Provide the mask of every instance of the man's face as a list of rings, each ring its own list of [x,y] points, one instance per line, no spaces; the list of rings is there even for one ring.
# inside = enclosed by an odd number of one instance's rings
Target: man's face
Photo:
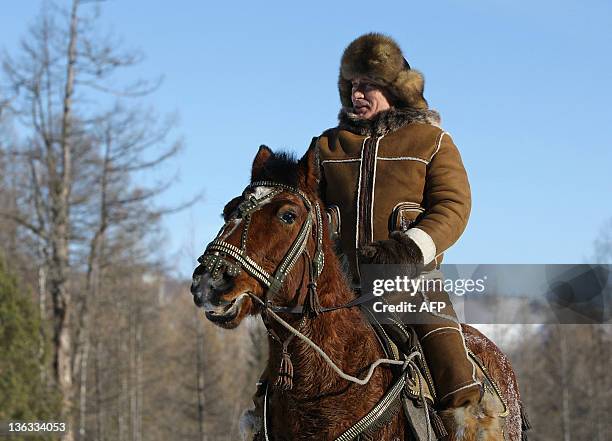
[[[390,102],[383,88],[368,80],[363,78],[357,78],[352,80],[352,90],[351,97],[355,115],[356,114],[362,119],[369,119],[380,112],[391,108]]]

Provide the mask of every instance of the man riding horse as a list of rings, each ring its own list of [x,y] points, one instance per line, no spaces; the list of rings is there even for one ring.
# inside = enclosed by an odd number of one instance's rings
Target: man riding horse
[[[433,278],[441,277],[439,270],[443,252],[458,240],[466,226],[471,206],[470,186],[460,155],[449,134],[440,128],[440,115],[429,107],[423,96],[424,79],[421,73],[411,68],[395,41],[381,34],[371,33],[357,38],[345,50],[341,60],[338,84],[342,106],[337,127],[327,130],[316,139],[322,171],[321,194],[328,208],[327,212],[346,261],[350,279],[358,291],[360,283],[359,264],[404,264],[413,267],[412,275]],[[446,302],[445,309],[428,320],[421,317],[413,326],[420,340],[434,381],[439,408],[459,411],[478,402],[482,395],[482,388],[467,353],[463,335],[448,295],[443,291],[421,293],[422,301]],[[385,326],[391,336],[403,334],[394,331],[392,325]],[[256,411],[261,409],[261,398],[255,397]],[[395,343],[401,348],[402,340]]]

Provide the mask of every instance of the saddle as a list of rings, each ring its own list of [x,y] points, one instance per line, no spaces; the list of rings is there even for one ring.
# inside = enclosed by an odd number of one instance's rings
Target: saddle
[[[363,431],[358,440],[374,440],[373,435],[382,425],[390,420],[401,407],[404,411],[413,440],[426,441],[433,439],[441,439],[448,435],[443,423],[436,410],[437,401],[434,383],[422,349],[414,329],[399,322],[389,325],[379,323],[369,311],[364,308],[364,312],[376,334],[386,357],[397,360],[404,360],[416,351],[421,355],[412,358],[416,362],[409,365],[407,371],[403,373],[399,367],[394,367],[396,376],[406,374],[405,383],[398,404],[390,406],[386,415],[382,415],[380,421]],[[498,386],[477,355],[468,350],[470,360],[476,368],[476,376],[482,382],[484,391],[483,401],[487,401],[487,407],[492,409],[504,422],[509,413],[507,404],[504,399]],[[402,344],[400,348],[396,342]]]

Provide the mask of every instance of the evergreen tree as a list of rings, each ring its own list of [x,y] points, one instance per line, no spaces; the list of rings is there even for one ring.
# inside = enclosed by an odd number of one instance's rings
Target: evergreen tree
[[[56,392],[49,389],[45,383],[42,369],[47,363],[47,350],[41,355],[39,350],[41,337],[40,328],[41,324],[38,312],[29,297],[21,292],[14,276],[8,273],[4,261],[0,257],[0,421],[21,421],[25,422],[46,421],[58,421],[58,397]],[[44,347],[48,347],[48,342],[45,342]]]

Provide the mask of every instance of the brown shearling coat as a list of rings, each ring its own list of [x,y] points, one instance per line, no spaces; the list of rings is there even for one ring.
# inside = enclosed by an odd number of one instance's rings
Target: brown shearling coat
[[[403,230],[421,248],[426,269],[436,267],[441,261],[443,252],[456,242],[466,227],[471,207],[471,196],[469,182],[458,150],[449,134],[439,127],[439,115],[435,111],[424,109],[392,109],[380,113],[370,120],[361,120],[344,108],[340,113],[338,126],[324,132],[317,141],[322,171],[322,194],[327,206],[336,205],[339,209],[339,231],[342,250],[348,257],[351,273],[358,279],[357,249],[371,241],[387,239],[392,230]]]

